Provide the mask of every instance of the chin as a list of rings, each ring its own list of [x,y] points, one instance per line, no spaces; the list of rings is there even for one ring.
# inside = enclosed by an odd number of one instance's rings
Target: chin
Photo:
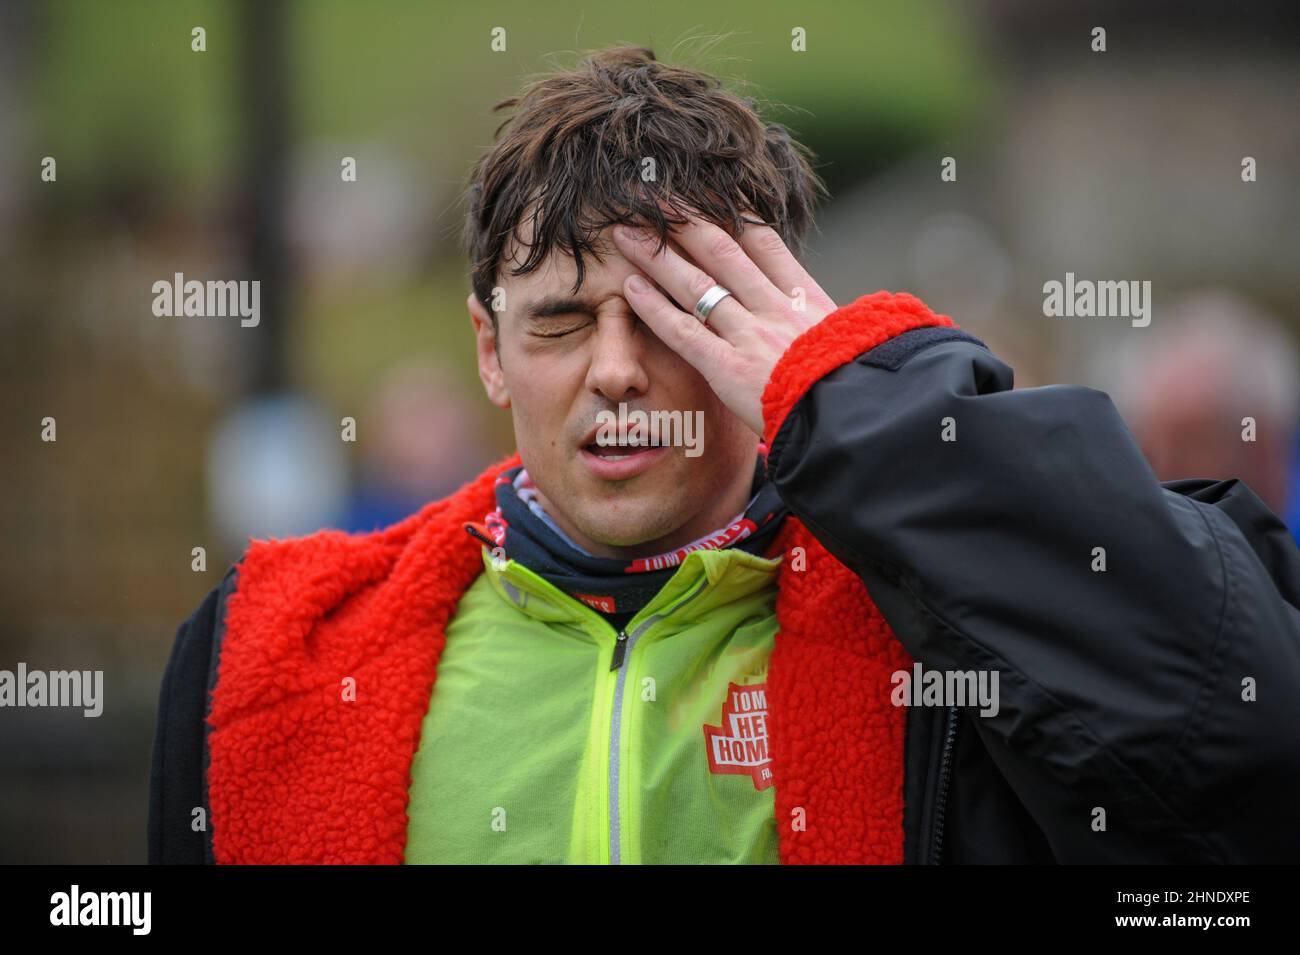
[[[607,514],[602,515],[598,513],[590,524],[581,528],[586,536],[606,546],[622,548],[634,547],[647,542],[661,539],[671,534],[684,522],[665,515],[664,510],[660,507],[638,516],[629,515],[624,519],[610,521]]]

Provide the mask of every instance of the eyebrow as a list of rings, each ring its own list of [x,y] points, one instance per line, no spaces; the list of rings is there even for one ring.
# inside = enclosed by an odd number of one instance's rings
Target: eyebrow
[[[524,311],[524,319],[537,320],[557,316],[576,313],[594,316],[597,310],[594,302],[586,297],[561,294],[552,294],[544,297],[530,304]]]

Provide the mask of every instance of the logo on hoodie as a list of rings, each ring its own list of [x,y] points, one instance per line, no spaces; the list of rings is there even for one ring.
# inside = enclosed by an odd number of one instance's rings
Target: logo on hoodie
[[[743,685],[730,683],[722,707],[721,726],[703,725],[710,771],[716,774],[741,774],[751,776],[756,790],[762,790],[774,785],[768,742],[766,683]]]

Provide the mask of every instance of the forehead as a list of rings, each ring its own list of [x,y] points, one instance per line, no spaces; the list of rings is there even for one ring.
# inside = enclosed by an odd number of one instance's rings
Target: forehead
[[[526,274],[516,275],[510,270],[522,265],[528,256],[533,238],[532,219],[526,216],[507,243],[499,276],[503,283],[509,282],[517,289],[544,288],[551,290],[572,290],[579,274],[575,257],[557,246],[551,249],[536,268]],[[589,289],[610,279],[618,286],[632,266],[619,252],[613,241],[612,228],[607,228],[590,240],[599,258],[583,251],[583,289]]]
[[[528,255],[529,245],[533,239],[532,219],[527,215],[516,229],[517,239],[513,238],[507,243],[502,267],[498,270],[498,280],[503,284],[509,283],[515,293],[531,296],[560,292],[596,297],[621,294],[623,279],[639,269],[620,253],[613,239],[613,226],[607,227],[590,240],[599,257],[583,250],[583,281],[575,293],[574,289],[578,276],[577,261],[573,255],[554,246],[533,271],[522,275],[512,275],[509,270],[523,264]],[[686,261],[694,262],[681,246],[670,236],[667,245]]]

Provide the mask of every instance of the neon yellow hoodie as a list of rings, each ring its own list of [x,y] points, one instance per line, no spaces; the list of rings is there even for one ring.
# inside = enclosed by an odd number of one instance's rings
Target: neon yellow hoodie
[[[484,548],[485,571],[462,597],[450,625],[412,769],[406,863],[778,863],[778,848],[766,723],[765,674],[777,627],[775,612],[777,559],[765,559],[737,549],[694,551],[620,635],[602,616],[513,560],[496,563]]]

